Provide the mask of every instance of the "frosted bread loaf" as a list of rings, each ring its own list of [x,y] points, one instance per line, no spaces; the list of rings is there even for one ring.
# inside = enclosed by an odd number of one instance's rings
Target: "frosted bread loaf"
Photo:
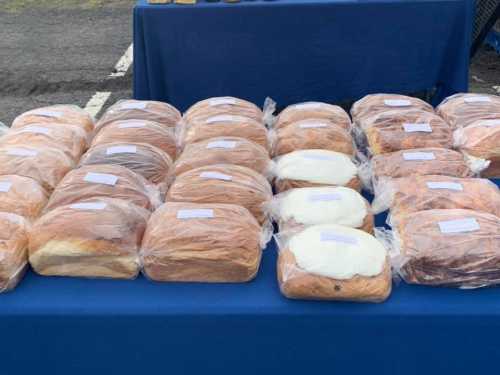
[[[288,298],[302,299],[343,300],[362,302],[383,302],[391,293],[391,269],[386,251],[380,242],[368,233],[355,229],[333,224],[324,224],[309,227],[297,233],[288,233],[278,234],[277,238],[280,249],[277,268],[278,279],[281,291]]]
[[[31,178],[17,175],[2,175],[0,178],[0,212],[6,212],[16,214],[29,220],[33,220],[38,217],[47,203],[49,194],[37,181]]]
[[[336,125],[347,131],[349,131],[351,127],[351,122],[348,114],[339,106],[321,102],[305,102],[287,106],[278,116],[274,128],[278,129],[286,127],[298,121],[313,119],[320,119]]]
[[[195,168],[176,177],[169,189],[166,196],[166,202],[220,203],[235,204],[245,207],[256,217],[257,221],[261,224],[265,223],[267,219],[264,208],[264,204],[272,199],[272,190],[270,185],[266,178],[249,168],[230,164],[220,164]]]
[[[178,175],[195,168],[209,165],[220,164],[234,164],[250,168],[263,175],[267,175],[269,173],[271,161],[267,150],[263,147],[249,140],[239,137],[217,137],[198,142],[189,144],[184,149],[175,163],[173,169],[173,174]]]
[[[230,204],[202,204],[166,202],[151,217],[142,243],[141,258],[146,276],[153,280],[162,281],[217,282],[245,282],[254,278],[260,266],[262,239],[262,231],[256,219],[242,206]]]
[[[109,198],[100,198],[81,201],[77,203],[58,207],[44,215],[35,223],[30,232],[29,239],[29,260],[34,270],[39,274],[57,276],[75,276],[97,278],[136,278],[140,268],[138,252],[149,215],[149,211],[135,205],[122,200]]]

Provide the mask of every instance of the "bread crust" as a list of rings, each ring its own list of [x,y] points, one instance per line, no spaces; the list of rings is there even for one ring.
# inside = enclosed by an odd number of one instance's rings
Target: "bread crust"
[[[202,119],[206,119],[210,117],[224,114],[229,115],[236,115],[250,118],[259,123],[262,123],[263,118],[263,114],[260,108],[259,108],[254,104],[248,101],[242,99],[231,97],[225,97],[221,98],[209,98],[198,102],[192,105],[185,113],[183,119],[187,123],[191,123],[195,118]],[[211,105],[211,102],[220,99],[228,99],[234,102],[234,104],[225,104]]]
[[[15,175],[5,175],[0,177],[0,183],[7,184],[11,184],[10,188],[5,192],[0,192],[0,212],[8,212],[22,216],[29,220],[33,220],[37,218],[47,203],[49,194],[37,181],[31,178]]]
[[[387,258],[383,271],[379,275],[372,277],[366,277],[357,275],[350,279],[344,280],[339,280],[306,272],[297,265],[294,254],[287,248],[279,252],[277,267],[278,280],[282,294],[289,298],[296,299],[342,300],[346,301],[367,302],[382,302],[387,299],[391,292],[392,284],[391,268]]]
[[[326,103],[314,102],[314,104],[310,105],[312,103],[301,103],[286,107],[279,115],[274,126],[277,130],[282,129],[298,121],[309,119],[319,119],[329,121],[347,131],[349,131],[351,127],[351,122],[349,116],[341,107]]]
[[[315,183],[308,181],[288,179],[276,179],[274,183],[277,193],[282,193],[288,190],[296,188],[311,187],[316,187],[339,186],[337,185],[327,184]],[[341,185],[347,187],[348,187],[360,192],[362,187],[361,181],[358,176],[354,176],[346,185]]]

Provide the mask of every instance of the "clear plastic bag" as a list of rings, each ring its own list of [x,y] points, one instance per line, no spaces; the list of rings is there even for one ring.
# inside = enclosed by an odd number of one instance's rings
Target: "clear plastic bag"
[[[354,103],[350,112],[354,123],[357,127],[363,119],[368,116],[373,116],[380,113],[397,109],[401,111],[408,110],[413,110],[417,109],[433,113],[434,111],[433,107],[429,104],[420,99],[408,96],[396,94],[373,94],[367,95]]]
[[[53,192],[45,209],[45,213],[60,206],[66,205],[89,199],[110,198],[121,199],[138,206],[150,210],[155,210],[161,203],[160,193],[157,187],[150,183],[142,176],[123,166],[110,164],[97,164],[84,166],[71,171],[64,177]]]
[[[163,281],[216,282],[245,282],[254,278],[259,268],[262,250],[266,245],[271,233],[267,227],[262,228],[248,210],[239,205],[210,203],[204,204],[167,202],[154,212],[150,219],[142,244],[141,257],[145,275],[152,280]]]
[[[373,233],[373,227],[374,219],[369,202],[356,191],[352,189],[343,187],[320,187],[318,188],[306,188],[292,189],[274,196],[271,202],[266,207],[274,221],[278,223],[281,232],[294,228],[301,228],[308,226],[322,224],[336,224],[363,230],[369,233]]]
[[[109,124],[117,121],[132,120],[142,120],[155,122],[160,124],[165,127],[174,128],[176,127],[181,118],[181,113],[174,107],[167,103],[155,101],[125,100],[120,100],[107,109],[96,125],[96,132],[100,132],[103,128]]]
[[[267,130],[263,123],[259,122],[254,119],[240,115],[233,115],[221,114],[223,115],[206,116],[193,118],[189,120],[183,119],[180,124],[177,130],[177,135],[179,146],[182,150],[187,144],[204,141],[216,137],[239,137],[247,139],[258,144],[266,149],[269,149],[269,142],[267,134]]]
[[[481,120],[475,121],[466,127],[455,130],[454,135],[455,147],[468,156],[488,160],[491,162],[487,169],[481,172],[482,177],[495,178],[500,178],[500,114],[497,119]]]
[[[452,129],[447,123],[434,113],[422,110],[405,110],[393,109],[371,115],[367,115],[361,118],[358,123],[358,127],[362,129],[366,137],[369,150],[371,154],[379,154],[392,152],[402,150],[431,147],[444,148],[452,148],[453,142]]]
[[[60,276],[71,276],[97,278],[114,278],[133,279],[138,275],[140,268],[139,256],[138,252],[150,212],[124,200],[105,198],[83,200],[72,204],[58,207],[44,215],[34,224],[29,235],[29,261],[36,272],[43,275]]]
[[[2,175],[0,178],[0,212],[6,212],[16,214],[24,217],[29,220],[33,220],[38,217],[47,203],[49,194],[37,181],[31,178],[17,175]]]
[[[174,160],[177,153],[176,146],[175,129],[155,122],[144,120],[123,120],[109,123],[95,135],[91,146],[113,143],[133,143],[139,141],[156,147],[165,152]]]
[[[23,277],[28,263],[28,237],[29,223],[22,217],[13,213],[0,212],[0,292],[5,292],[14,289]]]
[[[339,106],[321,102],[314,102],[303,102],[288,106],[278,115],[274,125],[274,129],[280,129],[288,126],[298,121],[310,119],[319,119],[328,121],[342,128],[347,131],[350,131],[351,127],[351,122],[348,114]]]
[[[268,219],[263,206],[267,202],[272,198],[272,190],[270,185],[266,178],[249,168],[230,164],[220,164],[200,167],[191,170],[177,176],[167,192],[166,202],[219,203],[238,204],[248,209],[256,218],[260,224],[265,224]]]
[[[312,119],[300,120],[270,131],[269,135],[271,142],[272,153],[275,157],[295,151],[307,149],[322,149],[339,152],[350,155],[355,155],[356,149],[353,138],[347,130],[341,126],[327,119],[320,119],[310,118]]]
[[[406,177],[393,179],[381,179],[375,187],[375,197],[372,206],[375,213],[379,213],[390,208],[393,216],[407,215],[419,211],[435,209],[469,209],[491,213],[500,217],[500,192],[497,186],[487,179],[471,178],[460,178],[437,175],[429,175],[423,176],[414,175]]]
[[[163,151],[155,147],[145,143],[112,143],[108,144],[97,145],[88,150],[83,156],[80,161],[80,166],[100,164],[114,164],[126,167],[141,175],[151,182],[157,184],[165,182],[172,164],[171,158]]]
[[[234,164],[250,168],[265,176],[269,176],[271,166],[271,162],[267,150],[258,144],[243,138],[237,137],[216,137],[202,141],[186,145],[186,146],[174,164],[173,171],[173,175],[179,175],[192,169],[204,166],[218,164]]]
[[[393,267],[402,279],[411,284],[456,287],[466,289],[484,287],[500,283],[500,218],[491,214],[477,211],[460,209],[437,209],[413,213],[399,217],[391,222],[393,228],[392,232],[382,231],[378,233],[378,237],[391,247],[390,253]]]
[[[82,128],[74,125],[53,123],[46,123],[38,124],[34,123],[25,126],[19,129],[13,129],[3,136],[0,143],[3,146],[10,146],[15,147],[22,144],[38,148],[45,147],[58,149],[62,151],[76,163],[85,151],[87,149],[88,135]]]
[[[344,186],[352,188],[359,191],[361,188],[361,182],[358,176],[358,169],[353,158],[348,155],[337,152],[325,150],[299,150],[281,156],[275,159],[275,163],[273,167],[273,174],[275,177],[275,186],[278,192],[283,192],[292,188],[309,187],[334,186]]]
[[[42,187],[50,193],[66,173],[74,167],[74,161],[62,151],[58,149],[47,147],[34,147],[30,145],[21,145],[14,146],[0,146],[0,175],[18,175],[33,178],[42,185]]]
[[[343,300],[361,302],[382,302],[390,295],[392,284],[391,268],[386,250],[379,241],[369,234],[360,230],[333,224],[322,224],[308,227],[302,230],[295,230],[278,233],[275,237],[279,250],[277,273],[281,292],[288,298],[302,299]]]
[[[11,127],[13,129],[18,129],[27,125],[51,123],[60,124],[64,125],[68,124],[80,127],[87,133],[91,133],[94,129],[94,120],[86,111],[75,105],[53,105],[51,106],[39,108],[26,112],[15,118]]]
[[[495,95],[468,93],[459,93],[446,98],[436,109],[437,113],[454,128],[459,128],[467,126],[478,120],[496,119],[500,118],[500,97]]]

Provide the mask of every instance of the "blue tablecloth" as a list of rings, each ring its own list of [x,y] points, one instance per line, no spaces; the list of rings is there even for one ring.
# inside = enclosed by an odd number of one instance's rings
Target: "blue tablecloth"
[[[266,96],[272,97],[281,106],[306,100],[337,102],[355,100],[369,93],[380,92],[414,93],[424,91],[432,91],[434,105],[450,94],[467,90],[470,40],[474,11],[474,0],[308,0],[246,1],[235,4],[201,2],[194,6],[178,5],[148,5],[145,0],[139,0],[134,12],[134,98],[167,101],[183,111],[198,100],[213,96],[230,95],[247,99],[258,104],[262,104]]]

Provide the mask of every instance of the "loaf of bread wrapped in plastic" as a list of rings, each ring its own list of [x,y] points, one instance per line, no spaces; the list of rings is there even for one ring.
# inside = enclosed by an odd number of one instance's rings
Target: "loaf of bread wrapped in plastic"
[[[298,121],[313,119],[320,120],[318,119],[324,120],[329,123],[337,125],[347,131],[351,130],[351,123],[349,115],[339,106],[321,102],[304,102],[291,105],[285,108],[277,117],[273,127],[276,129],[284,128]]]
[[[145,209],[120,199],[104,198],[84,200],[71,204],[58,207],[39,218],[30,230],[29,237],[29,261],[34,270],[41,275],[62,276],[74,276],[94,278],[123,278],[128,279],[135,278],[140,271],[139,249],[150,212]]]
[[[330,120],[310,118],[311,119],[301,120],[291,123],[287,126],[279,127],[275,130],[271,130],[269,134],[273,156],[278,156],[299,150],[310,149],[321,149],[339,152],[354,156],[356,148],[352,137],[346,129]]]
[[[262,250],[269,239],[270,233],[260,227],[253,215],[245,208],[240,205],[211,203],[200,204],[179,202],[167,202],[154,212],[149,221],[142,244],[141,257],[145,275],[152,280],[161,281],[216,282],[245,282],[254,278],[259,268]]]
[[[167,127],[159,123],[145,120],[122,120],[110,123],[97,133],[92,142],[91,146],[113,143],[130,143],[139,142],[148,144],[154,146],[168,154],[174,160],[177,154],[175,132],[174,128]]]
[[[260,224],[264,224],[269,219],[265,213],[264,204],[272,199],[272,189],[267,179],[260,174],[249,168],[230,164],[219,164],[195,168],[180,175],[175,178],[168,191],[166,197],[166,202],[220,203],[224,203],[241,205],[249,210],[256,218]]]
[[[160,192],[156,186],[149,182],[142,176],[129,169],[119,165],[107,164],[97,164],[84,166],[70,171],[61,181],[53,192],[45,209],[45,212],[52,210],[60,206],[71,204],[83,200],[94,198],[110,198],[121,199],[138,206],[149,210],[153,210],[161,204]]]
[[[121,100],[117,102],[110,107],[107,110],[96,124],[96,132],[100,131],[109,124],[117,121],[130,120],[144,120],[158,123],[165,127],[174,128],[176,127],[181,118],[181,114],[176,108],[169,104],[163,102],[153,101],[148,101],[130,100]]]
[[[489,213],[463,209],[436,209],[417,212],[399,216],[389,222],[393,228],[393,232],[379,232],[379,237],[385,240],[390,247],[393,267],[406,282],[413,284],[467,288],[475,288],[493,285],[500,283],[500,218]]]
[[[40,214],[47,203],[49,195],[47,191],[34,179],[17,175],[2,175],[0,178],[0,212],[6,212],[16,214],[30,220],[36,219]]]
[[[316,150],[299,150],[281,156],[275,159],[275,163],[273,167],[274,184],[278,192],[283,192],[292,188],[309,187],[334,186],[344,186],[352,188],[359,191],[361,188],[361,182],[358,176],[358,171],[357,166],[351,156],[342,153],[326,150]]]
[[[271,168],[271,161],[267,150],[260,145],[244,138],[238,137],[216,137],[202,141],[186,145],[186,146],[176,161],[172,170],[174,175],[178,175],[195,168],[217,164],[234,164],[250,168],[263,175],[268,176]]]
[[[370,205],[367,200],[356,191],[352,189],[344,187],[310,187],[308,188],[302,188],[292,189],[274,196],[271,202],[266,205],[266,207],[274,221],[278,223],[281,232],[293,228],[322,224],[336,224],[361,229],[372,234],[374,220]]]
[[[478,120],[496,119],[500,118],[500,97],[496,95],[481,94],[473,93],[459,93],[446,98],[436,109],[437,113],[454,128],[459,128],[467,126]]]
[[[13,213],[0,212],[0,292],[5,292],[14,289],[24,275],[28,262],[28,237],[29,223],[22,217]]]
[[[28,125],[37,124],[53,123],[60,124],[68,124],[80,127],[87,133],[91,133],[94,129],[94,120],[86,111],[75,105],[51,105],[53,106],[44,107],[31,110],[24,113],[15,118],[11,127],[13,129],[18,129]]]
[[[386,250],[380,242],[371,235],[363,231],[335,224],[323,224],[308,227],[298,231],[281,232],[275,236],[279,249],[277,269],[278,280],[281,291],[286,297],[297,299],[343,300],[361,302],[382,302],[390,296],[392,279],[390,262]]]

